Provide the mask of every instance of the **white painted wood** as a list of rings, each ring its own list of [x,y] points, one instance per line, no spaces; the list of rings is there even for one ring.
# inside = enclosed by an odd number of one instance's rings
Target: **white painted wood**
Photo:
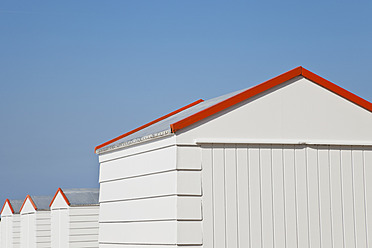
[[[101,163],[114,159],[116,159],[137,154],[139,154],[166,147],[175,145],[175,136],[168,136],[160,139],[156,139],[149,142],[140,144],[125,148],[126,149],[117,150],[112,152],[101,154],[99,156],[99,162]]]
[[[68,204],[62,195],[60,191],[59,190],[55,198],[50,207],[51,210],[58,209],[66,209],[70,206]]]
[[[342,185],[343,207],[344,233],[344,236],[343,236],[345,247],[352,247],[350,248],[356,247],[355,238],[355,230],[354,221],[355,217],[354,206],[353,173],[352,161],[351,146],[350,148],[341,150],[341,167],[342,179],[341,177]]]
[[[8,201],[7,200],[4,204],[3,209],[1,213],[1,216],[2,218],[8,216],[13,216],[13,213],[10,206]]]
[[[364,187],[365,182],[364,175],[364,158],[363,151],[357,147],[353,149],[352,155],[353,161],[352,160],[353,165],[354,187],[354,202],[355,200],[354,207],[355,215],[356,237],[356,247],[360,248],[367,247],[366,226],[365,203],[366,205]]]
[[[121,158],[101,163],[100,178],[101,183],[111,180],[120,179],[142,175],[168,171],[176,169],[176,164],[177,146],[171,146],[147,152]],[[160,159],[163,163],[157,163]]]
[[[190,170],[201,170],[201,150],[199,147],[193,146],[177,146],[177,169]]]
[[[68,247],[69,241],[69,212],[67,208],[65,209],[52,209],[51,212],[51,244],[52,248],[61,248]]]
[[[366,225],[367,231],[367,247],[371,247],[372,245],[372,179],[371,181],[372,175],[372,149],[366,149],[364,152],[364,161],[365,181],[365,188],[364,188],[366,199],[366,221],[367,227]]]
[[[286,246],[285,212],[284,189],[284,178],[283,157],[283,153],[282,146],[273,146],[272,151],[272,168],[273,174],[272,172],[273,184],[273,202],[274,234],[274,241],[275,247],[280,248],[285,248]]]
[[[172,171],[163,173],[148,175],[140,177],[131,178],[120,180],[101,183],[100,194],[100,202],[142,198],[170,195],[190,195],[201,196],[201,179],[200,172],[196,171]],[[122,189],[131,189],[129,190],[115,190],[119,188]]]
[[[213,170],[213,155],[211,146],[206,146],[202,148],[202,187],[203,195],[202,200],[203,212],[203,219],[202,223],[203,227],[203,243],[205,247],[214,247],[214,202],[213,195],[214,197],[213,190],[214,186],[213,175],[214,175]]]
[[[225,168],[224,164],[225,160],[224,147],[214,147],[213,152],[213,175],[214,189],[213,193],[214,207],[214,247],[218,248],[226,246],[226,220],[225,185],[225,178],[224,176],[225,172]]]
[[[36,210],[29,198],[26,198],[26,199],[20,213],[22,215],[27,214],[31,214],[36,213]]]
[[[261,169],[260,173],[261,179],[261,195],[262,217],[262,246],[267,248],[274,247],[273,218],[273,206],[272,171],[272,161],[271,146],[266,145],[260,145],[260,163]]]
[[[260,170],[261,172],[260,166],[259,149],[255,147],[249,147],[249,152],[248,156],[249,162],[249,173],[248,171],[249,177],[249,192],[250,200],[249,198],[250,206],[250,232],[251,230],[250,236],[251,242],[250,247],[262,247],[262,224],[261,220],[262,212],[261,214],[262,209],[261,202],[261,179]]]
[[[180,244],[201,244],[202,240],[201,235],[201,223],[198,221],[194,222],[190,221],[183,222],[175,221],[155,221],[153,222],[140,222],[118,223],[100,223],[100,230],[102,230],[100,236],[100,243],[112,243],[135,244],[162,244],[166,245],[171,244],[177,244],[178,239]],[[146,235],[142,234],[146,233]]]
[[[369,130],[372,125],[372,116],[370,112],[360,107],[314,83],[304,78],[299,77],[271,90],[237,105],[230,109],[226,110],[207,118],[201,123],[197,123],[180,131],[176,136],[177,144],[194,144],[194,139],[239,139],[246,138],[260,140],[297,140],[301,141],[314,140],[331,142],[342,141],[363,141],[368,143],[372,143],[372,132]]]
[[[286,243],[288,247],[298,247],[298,234],[297,217],[296,219],[297,213],[296,194],[295,161],[294,146],[285,146],[283,150],[284,170],[284,176],[285,198],[285,211],[286,221],[285,219],[286,227]]]
[[[330,178],[331,198],[332,220],[332,227],[334,239],[333,240],[333,247],[343,247],[344,245],[343,238],[339,238],[343,236],[343,230],[342,205],[342,194],[341,171],[341,155],[340,151],[341,147],[334,147],[334,149],[331,149],[329,154],[330,170]]]
[[[319,193],[320,189],[319,186],[319,181],[318,154],[317,150],[313,147],[307,147],[307,170],[308,192],[309,228],[309,241],[310,247],[321,247],[320,213],[319,206]]]
[[[236,151],[237,161],[237,211],[238,219],[237,217],[238,225],[237,231],[238,241],[238,247],[249,247],[250,241],[250,231],[249,226],[250,220],[249,213],[249,209],[248,177],[249,179],[248,172],[248,150],[246,146],[239,146]],[[210,247],[209,245],[205,247]]]
[[[100,206],[77,206],[68,208],[69,214],[69,229],[68,233],[69,237],[69,247],[98,247],[99,223],[99,210]],[[89,246],[85,245],[89,244]]]
[[[298,247],[302,247],[304,248],[309,247],[309,227],[308,222],[309,224],[308,217],[308,193],[307,188],[308,190],[307,175],[307,163],[305,146],[296,146],[295,151],[295,158],[296,186],[297,216],[297,223],[298,243]]]

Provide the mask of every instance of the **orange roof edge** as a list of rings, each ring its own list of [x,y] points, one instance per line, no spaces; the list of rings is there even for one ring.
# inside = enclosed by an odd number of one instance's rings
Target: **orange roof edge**
[[[70,203],[66,196],[61,188],[58,188],[58,189],[53,198],[50,204],[49,203],[49,207],[51,207],[53,203],[59,192],[60,192],[67,204],[70,206]]]
[[[5,206],[7,202],[10,207],[12,213],[14,214],[14,210],[9,200],[10,199],[6,199],[0,212],[0,216],[1,215],[5,207]]]
[[[167,118],[180,112],[193,106],[198,104],[204,100],[200,99],[192,103],[174,111],[155,120],[148,123],[133,130],[119,136],[102,144],[95,147],[95,151],[112,143],[132,134],[145,128],[158,122]]]
[[[27,195],[19,211],[20,212],[21,212],[28,198],[29,200],[30,198],[31,203],[36,211],[37,209],[37,208],[30,195]]]
[[[219,103],[172,124],[171,125],[171,129],[173,133],[199,121],[214,114],[259,94],[267,90],[283,83],[293,78],[298,76],[302,76],[340,96],[372,112],[372,103],[371,103],[352,93],[319,76],[300,66],[271,79],[227,99]]]

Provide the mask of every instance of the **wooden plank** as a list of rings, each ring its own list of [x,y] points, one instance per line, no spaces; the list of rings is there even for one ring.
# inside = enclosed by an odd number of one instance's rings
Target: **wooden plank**
[[[269,248],[274,247],[273,230],[273,201],[272,196],[273,198],[272,185],[272,163],[271,146],[265,145],[260,145],[260,165],[261,173],[260,171],[261,179],[261,195],[262,217],[262,247]]]
[[[214,204],[213,197],[213,156],[211,147],[202,147],[202,188],[203,196],[202,194],[203,223],[202,221],[203,227],[203,242],[206,247],[214,247],[214,209],[213,202]]]
[[[364,162],[363,151],[358,148],[352,151],[353,165],[353,173],[354,179],[353,177],[354,187],[354,203],[356,235],[356,247],[363,248],[367,246],[366,227],[365,203],[364,180]]]
[[[247,147],[237,147],[237,187],[238,221],[238,247],[249,247],[250,241],[250,237],[249,222],[250,224],[249,211],[248,178],[249,178],[248,173],[248,151]],[[204,243],[205,247],[212,247]]]
[[[321,241],[322,247],[332,247],[333,239],[332,231],[331,214],[331,209],[330,202],[331,204],[330,187],[330,179],[329,156],[329,152],[328,147],[321,146],[318,150],[319,174],[320,203],[321,237]]]
[[[367,246],[370,247],[372,246],[372,179],[372,149],[368,148],[366,148],[364,154],[364,160],[365,180],[365,184],[366,204],[366,209],[367,217],[366,215],[367,231]]]
[[[249,164],[249,192],[250,200],[249,198],[250,206],[250,229],[251,247],[262,247],[262,225],[261,218],[262,214],[261,209],[261,198],[260,167],[260,163],[259,158],[260,160],[259,149],[256,147],[249,147],[249,152],[248,156]]]
[[[213,188],[214,211],[214,248],[225,248],[226,244],[226,221],[225,184],[225,173],[224,160],[225,162],[224,153],[224,147],[213,147],[213,184],[214,190]]]
[[[173,171],[164,173],[150,175],[109,182],[101,183],[100,196],[100,202],[134,199],[179,194],[192,195],[201,196],[201,186],[200,171]],[[130,190],[116,190],[118,189],[132,189]],[[194,183],[192,184],[187,184],[188,181]]]
[[[302,247],[304,248],[309,247],[309,228],[308,221],[309,223],[308,216],[308,194],[307,171],[307,164],[306,151],[304,146],[296,146],[295,153],[296,190],[297,210],[297,217],[298,247]]]
[[[342,206],[342,195],[341,172],[341,158],[340,147],[332,147],[330,151],[330,176],[331,198],[332,221],[333,239],[333,247],[344,247],[343,238],[343,229]]]
[[[284,184],[283,177],[284,179],[283,162],[283,153],[282,146],[273,146],[272,151],[272,166],[273,174],[272,172],[273,182],[273,204],[274,216],[273,214],[274,220],[274,242],[276,248],[286,248],[285,238],[286,240],[285,213],[284,204],[285,206],[284,197]]]
[[[174,196],[167,196],[165,197],[151,198],[126,201],[108,202],[102,203],[99,217],[101,222],[114,222],[133,221],[166,220],[176,219],[183,220],[202,220],[201,207],[201,201],[200,197]]]
[[[100,183],[105,182],[109,180],[121,179],[130,177],[143,175],[172,170],[176,170],[176,156],[177,148],[174,146],[147,152],[131,156],[109,161],[102,164],[100,168]]]
[[[226,207],[226,247],[238,247],[238,239],[237,235],[238,233],[237,229],[238,225],[237,220],[237,175],[236,154],[236,150],[235,146],[225,146],[225,187],[226,197],[225,201]]]
[[[355,228],[354,221],[354,205],[353,178],[352,174],[353,174],[352,162],[351,147],[347,148],[349,149],[343,148],[341,151],[341,156],[342,190],[343,203],[344,235],[344,241],[345,247],[349,248],[355,248],[355,231],[354,226]]]
[[[175,245],[177,242],[177,221],[163,221],[159,222],[143,222],[121,223],[100,223],[100,242],[107,243],[114,243],[143,244],[160,244]]]
[[[297,247],[297,240],[298,236],[297,229],[297,220],[296,215],[297,217],[296,200],[296,190],[295,169],[295,165],[294,146],[283,146],[284,173],[285,200],[285,205],[286,227],[286,241],[287,247]]]

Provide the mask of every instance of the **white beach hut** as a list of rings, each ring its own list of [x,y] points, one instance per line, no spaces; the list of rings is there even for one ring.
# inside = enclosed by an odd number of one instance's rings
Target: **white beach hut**
[[[97,147],[100,165],[100,247],[139,247],[143,248],[176,247],[183,245],[208,248],[265,247],[359,247],[365,247],[372,242],[372,104],[302,67],[298,67],[281,75],[256,86],[206,101],[198,101]]]
[[[31,196],[27,195],[20,210],[21,220],[21,247],[24,248],[49,247],[51,246],[51,221],[49,206],[53,196]]]
[[[50,204],[51,213],[52,243],[52,248],[84,247],[98,247],[98,226],[99,204],[99,189],[65,189],[63,190],[59,188]]]
[[[20,246],[20,218],[19,211],[22,205],[23,200],[11,200],[7,199],[4,204],[0,214],[1,214],[0,231],[0,247],[15,248]]]

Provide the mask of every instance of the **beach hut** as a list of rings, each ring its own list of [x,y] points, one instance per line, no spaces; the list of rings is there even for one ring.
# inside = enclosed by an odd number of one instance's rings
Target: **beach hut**
[[[20,210],[21,220],[21,248],[47,247],[51,247],[51,220],[49,206],[53,196],[33,196],[27,195]]]
[[[256,86],[204,101],[200,100],[96,147],[100,165],[100,247],[163,247],[174,248],[180,246],[212,248],[261,247],[365,247],[372,242],[372,104],[323,78],[301,67],[289,71]]]
[[[20,246],[20,217],[19,212],[23,202],[23,200],[12,200],[6,199],[6,200],[1,211],[0,234],[0,247],[15,248]]]
[[[51,214],[51,222],[52,248],[84,247],[98,247],[98,227],[99,205],[99,189],[63,189],[59,188],[50,204]]]

